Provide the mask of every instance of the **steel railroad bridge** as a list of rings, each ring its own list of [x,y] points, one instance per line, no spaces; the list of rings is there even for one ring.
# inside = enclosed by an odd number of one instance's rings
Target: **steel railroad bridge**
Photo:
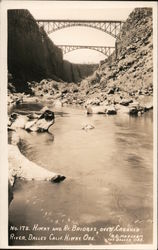
[[[62,49],[64,55],[65,54],[75,50],[82,49],[89,49],[97,51],[103,54],[108,57],[109,56],[110,56],[115,49],[115,47],[98,46],[93,46],[77,45],[57,45],[58,47]]]
[[[40,28],[42,26],[47,33],[50,34],[58,30],[65,28],[77,26],[82,26],[86,27],[93,28],[100,30],[110,35],[115,38],[118,38],[118,35],[122,26],[124,22],[125,21],[115,20],[55,20],[51,19],[47,20],[38,19],[35,21],[39,24]]]
[[[36,22],[38,23],[39,27],[43,27],[47,34],[50,34],[58,30],[71,27],[84,27],[93,28],[104,32],[116,39],[119,39],[119,33],[124,23],[124,21],[120,20],[70,20],[42,19],[37,19]],[[108,53],[112,53],[114,47],[93,46],[73,45],[56,45],[63,49],[63,54],[64,54],[77,49],[84,49],[82,48],[92,49],[102,53],[107,56],[111,55]],[[115,50],[117,56],[117,45],[115,42]]]

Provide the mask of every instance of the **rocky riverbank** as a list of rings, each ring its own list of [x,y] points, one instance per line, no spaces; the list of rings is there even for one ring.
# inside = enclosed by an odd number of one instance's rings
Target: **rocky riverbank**
[[[43,108],[40,112],[21,115],[17,113],[11,113],[8,119],[8,130],[12,132],[10,142],[8,145],[8,152],[9,174],[9,178],[8,182],[9,188],[8,187],[9,193],[9,204],[13,198],[13,187],[16,180],[17,179],[34,180],[38,180],[42,181],[44,180],[54,182],[58,182],[63,181],[66,177],[60,174],[55,173],[50,171],[34,163],[29,160],[20,152],[19,148],[20,138],[18,134],[18,129],[24,129],[29,132],[47,132],[52,125],[53,125],[55,120],[54,113],[46,108]]]
[[[43,80],[39,83],[34,83],[36,82],[31,83],[31,88],[35,96],[34,99],[37,103],[40,100],[45,101],[49,101],[56,106],[61,107],[67,105],[80,105],[86,108],[88,113],[116,114],[119,112],[128,113],[131,115],[141,115],[145,112],[153,108],[153,102],[152,104],[153,96],[153,88],[151,87],[147,90],[138,90],[132,95],[126,91],[119,89],[119,87],[108,87],[102,91],[98,83],[90,87],[88,78],[79,84],[69,83],[56,82],[52,80],[51,81]],[[24,97],[24,98],[27,103],[27,97]],[[115,112],[111,112],[110,110],[115,110]]]
[[[41,167],[34,163],[30,161],[24,156],[22,154],[19,149],[17,145],[8,145],[8,154],[9,172],[8,181],[9,201],[9,205],[13,198],[14,189],[13,191],[13,189],[15,182],[18,179],[29,180],[46,181],[50,181],[56,183],[63,181],[66,177],[60,174],[55,173],[47,170],[45,168]]]

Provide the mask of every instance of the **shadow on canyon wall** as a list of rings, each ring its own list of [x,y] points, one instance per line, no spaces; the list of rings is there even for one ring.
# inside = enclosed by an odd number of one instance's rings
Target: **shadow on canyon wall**
[[[45,78],[50,78],[57,81],[76,82],[81,81],[81,80],[94,72],[98,65],[84,64],[74,64],[67,61],[63,60],[62,50],[55,45],[52,41],[47,35],[43,28],[39,28],[35,20],[28,10],[22,9],[18,10],[14,9],[15,10],[8,10],[8,72],[12,74],[14,84],[18,92],[27,90],[27,81],[39,81]]]

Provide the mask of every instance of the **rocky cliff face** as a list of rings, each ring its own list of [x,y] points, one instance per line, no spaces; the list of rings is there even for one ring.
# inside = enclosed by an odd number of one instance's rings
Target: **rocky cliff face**
[[[8,71],[12,74],[15,86],[18,91],[25,91],[27,88],[27,81],[39,81],[45,78],[50,78],[56,80],[62,79],[69,82],[76,82],[80,80],[85,76],[88,76],[93,71],[93,66],[86,66],[87,70],[85,73],[85,68],[78,65],[72,64],[63,60],[62,51],[56,46],[53,43],[42,28],[39,28],[35,20],[28,10],[8,10]]]
[[[62,63],[62,51],[53,44],[42,29],[40,30],[34,19],[31,15],[27,10],[9,10],[8,13],[8,71],[13,75],[14,81],[18,90],[24,90],[26,86],[26,82],[32,80],[40,80],[45,77],[49,77],[60,76],[61,72],[60,66]]]
[[[107,90],[112,87],[118,90],[117,87],[121,91],[127,92],[131,95],[135,95],[138,91],[142,93],[152,93],[153,79],[153,57],[152,24],[152,8],[137,8],[132,12],[122,28],[119,39],[117,41],[117,60],[115,54],[115,53],[102,64],[90,79],[88,79],[90,86],[99,83],[99,87],[102,89]]]
[[[153,85],[152,79],[153,65],[152,54],[153,50],[152,31],[152,9],[146,8],[139,9],[135,9],[131,14],[128,19],[124,25],[120,34],[120,39],[117,40],[118,48],[118,57],[116,61],[114,59],[109,63],[103,65],[100,69],[100,76],[104,78],[102,79],[103,85],[108,79],[108,85],[112,83],[120,87],[122,90],[130,92],[131,94],[136,91],[140,90],[144,91],[149,88]]]

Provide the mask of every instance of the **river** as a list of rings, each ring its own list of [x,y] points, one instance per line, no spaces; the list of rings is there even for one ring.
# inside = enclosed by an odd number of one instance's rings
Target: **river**
[[[14,198],[10,205],[9,212],[9,217],[10,225],[15,226],[19,229],[21,225],[28,226],[28,230],[24,229],[18,230],[14,232],[16,236],[25,235],[24,239],[10,239],[10,245],[78,245],[133,244],[152,243],[153,212],[153,199],[152,195],[153,175],[153,113],[149,112],[140,117],[131,117],[127,115],[116,115],[112,116],[98,115],[87,116],[84,109],[72,107],[63,107],[54,110],[56,115],[55,123],[50,129],[49,133],[29,133],[23,130],[20,131],[21,142],[20,145],[20,150],[27,158],[45,168],[62,174],[66,176],[65,180],[58,184],[54,184],[44,181],[17,181],[14,190]],[[41,109],[37,104],[32,105],[24,104],[14,111]],[[82,129],[83,124],[92,124],[95,128],[87,131]],[[122,227],[126,231],[131,227],[132,233],[124,232],[118,230]],[[120,236],[120,231],[122,235],[130,234],[128,242],[126,236]],[[110,227],[112,231],[113,236],[109,234]],[[40,232],[39,227],[46,227],[41,230]],[[10,230],[10,236],[14,231]]]

